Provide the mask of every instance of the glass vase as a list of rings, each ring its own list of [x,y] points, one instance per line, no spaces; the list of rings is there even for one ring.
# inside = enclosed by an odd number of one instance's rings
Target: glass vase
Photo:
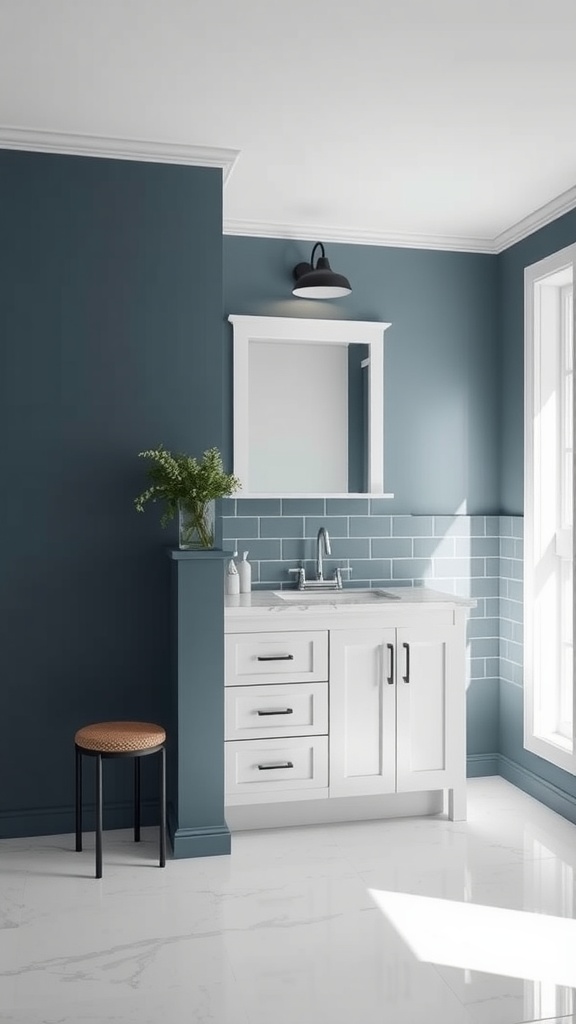
[[[215,528],[215,500],[205,502],[196,502],[192,501],[179,503],[179,549],[184,550],[202,550],[214,548]]]

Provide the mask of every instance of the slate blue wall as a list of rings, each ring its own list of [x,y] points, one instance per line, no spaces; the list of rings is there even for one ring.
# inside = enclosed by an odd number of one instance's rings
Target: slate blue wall
[[[333,268],[349,276],[353,289],[352,295],[332,302],[297,299],[291,295],[292,269],[297,262],[310,258],[311,244],[287,240],[225,236],[224,241],[224,312],[229,313],[391,321],[385,337],[385,487],[396,495],[387,505],[388,514],[490,514],[499,512],[498,471],[499,433],[496,260],[489,255],[332,243],[325,248]],[[231,327],[226,323],[227,377],[227,409],[231,409]],[[298,396],[282,395],[287,411]],[[231,426],[227,421],[227,438],[231,445]]]
[[[208,445],[222,445],[222,186],[220,170],[112,160],[0,151],[0,460],[0,575],[2,586],[0,693],[0,835],[72,829],[74,730],[87,722],[118,717],[164,721],[167,715],[169,563],[163,548],[176,540],[175,530],[161,531],[158,505],[138,516],[132,499],[143,487],[145,466],[135,453],[158,443],[201,453]],[[130,791],[120,765],[105,775],[109,825],[127,823],[124,807]]]
[[[576,211],[571,211],[498,255],[499,328],[499,345],[501,352],[500,402],[501,442],[500,492],[503,511],[511,516],[523,516],[523,457],[524,291],[524,268],[576,241]],[[523,746],[523,662],[521,645],[512,641],[510,635],[503,632],[501,643],[501,663],[499,733],[500,771],[504,776],[576,821],[576,778],[525,750]],[[506,625],[522,629],[522,605],[517,603],[515,610],[508,600],[508,591],[512,586],[519,598],[522,579],[520,562],[515,581],[510,578],[502,557],[501,628],[505,631]],[[513,608],[509,616],[503,614],[509,606]]]
[[[296,299],[291,294],[293,265],[310,257],[311,245],[306,242],[229,236],[224,238],[224,313],[378,320],[392,323],[385,336],[385,487],[396,495],[392,500],[327,501],[255,503],[241,496],[225,505],[224,537],[251,551],[256,585],[273,586],[289,581],[288,568],[314,558],[314,538],[321,521],[330,528],[337,563],[352,565],[352,584],[418,583],[475,596],[479,603],[469,627],[472,676],[468,690],[468,751],[478,760],[488,754],[493,769],[498,733],[498,537],[498,510],[499,433],[496,258],[484,255],[386,247],[334,244],[325,247],[333,268],[349,276],[354,292],[343,300],[324,302]],[[226,324],[227,410],[231,409],[232,332]],[[298,396],[280,395],[287,412]],[[229,419],[226,434],[231,445]]]

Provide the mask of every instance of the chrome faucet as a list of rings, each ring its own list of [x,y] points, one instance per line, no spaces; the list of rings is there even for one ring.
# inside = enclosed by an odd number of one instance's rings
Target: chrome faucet
[[[324,555],[331,555],[331,551],[329,534],[325,527],[321,527],[318,532],[317,537],[317,560],[316,577],[317,581],[324,581],[323,570],[323,559],[322,548],[324,548]]]

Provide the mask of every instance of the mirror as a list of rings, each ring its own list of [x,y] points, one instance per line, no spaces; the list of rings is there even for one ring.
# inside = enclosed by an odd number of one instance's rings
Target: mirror
[[[234,472],[243,482],[242,496],[346,496],[352,494],[383,494],[383,336],[387,323],[230,315],[234,333]]]

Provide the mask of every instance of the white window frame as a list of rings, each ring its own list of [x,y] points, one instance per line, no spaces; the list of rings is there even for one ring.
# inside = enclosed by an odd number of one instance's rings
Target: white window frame
[[[560,460],[561,420],[564,410],[563,387],[565,371],[561,343],[566,287],[569,280],[573,291],[576,281],[576,243],[525,269],[525,359],[524,382],[525,407],[524,498],[524,745],[527,750],[576,776],[576,720],[573,713],[571,722],[560,723],[562,700],[559,674],[553,669],[547,674],[542,670],[546,657],[545,643],[556,645],[551,654],[551,664],[560,664],[562,643],[560,620],[556,632],[545,630],[536,610],[544,579],[560,579],[562,559],[572,561],[573,528],[553,517],[542,499],[548,492],[556,495],[556,515],[560,516],[563,502],[562,474],[558,468]],[[551,323],[557,334],[558,346],[550,347],[543,335]],[[546,446],[547,431],[554,432],[557,443],[555,460]],[[573,413],[571,427],[572,461],[574,450],[574,429],[576,418]],[[572,307],[572,363],[574,358],[574,307]],[[574,688],[576,673],[572,672],[572,702],[574,707]],[[548,412],[545,416],[546,402],[542,392],[548,393]],[[573,626],[575,603],[572,598],[571,617]]]

